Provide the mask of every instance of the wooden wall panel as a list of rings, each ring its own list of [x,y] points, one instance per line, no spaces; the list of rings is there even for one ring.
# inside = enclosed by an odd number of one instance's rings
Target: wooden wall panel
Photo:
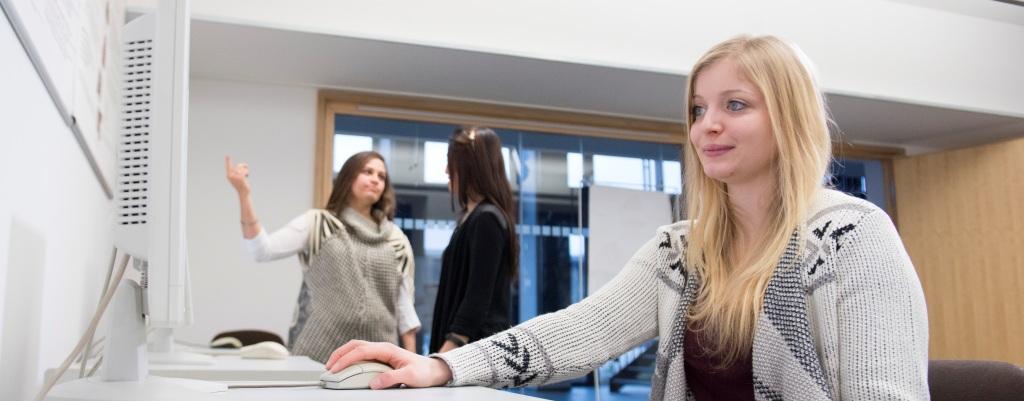
[[[932,359],[986,359],[1006,361],[1024,366],[1024,139],[971,148],[897,159],[893,164],[899,227],[904,242],[921,279],[928,305],[930,326],[930,353]]]

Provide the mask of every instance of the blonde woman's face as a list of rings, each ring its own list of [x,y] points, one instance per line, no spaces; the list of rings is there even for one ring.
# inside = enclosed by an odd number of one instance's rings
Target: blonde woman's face
[[[736,185],[773,179],[770,167],[777,153],[777,146],[773,138],[769,114],[763,97],[758,88],[744,77],[737,63],[727,57],[707,67],[699,73],[694,84],[694,92],[691,106],[695,119],[692,125],[689,138],[697,154],[705,174],[713,179],[731,185]]]

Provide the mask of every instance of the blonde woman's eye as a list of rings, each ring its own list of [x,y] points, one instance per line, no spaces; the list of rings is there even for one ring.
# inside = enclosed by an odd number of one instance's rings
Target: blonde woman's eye
[[[729,101],[727,106],[728,110],[733,111],[740,111],[746,108],[747,106],[746,104],[740,101],[732,100],[733,101]]]
[[[691,108],[691,112],[694,117],[699,117],[703,115],[706,109],[702,106],[694,106]]]

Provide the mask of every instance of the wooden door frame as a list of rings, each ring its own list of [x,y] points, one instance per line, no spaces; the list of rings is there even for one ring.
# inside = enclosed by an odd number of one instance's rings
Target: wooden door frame
[[[898,224],[898,213],[896,201],[896,191],[895,186],[893,160],[899,158],[905,157],[906,153],[905,149],[885,146],[856,144],[845,142],[833,142],[833,154],[836,159],[846,159],[875,160],[881,162],[883,171],[883,183],[885,190],[885,208],[894,224]]]

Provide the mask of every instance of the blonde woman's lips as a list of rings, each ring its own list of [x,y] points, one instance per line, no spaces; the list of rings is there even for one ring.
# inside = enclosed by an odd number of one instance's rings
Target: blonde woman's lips
[[[707,156],[711,157],[715,157],[723,155],[728,152],[734,148],[734,146],[724,145],[707,145],[702,148],[703,153]]]

